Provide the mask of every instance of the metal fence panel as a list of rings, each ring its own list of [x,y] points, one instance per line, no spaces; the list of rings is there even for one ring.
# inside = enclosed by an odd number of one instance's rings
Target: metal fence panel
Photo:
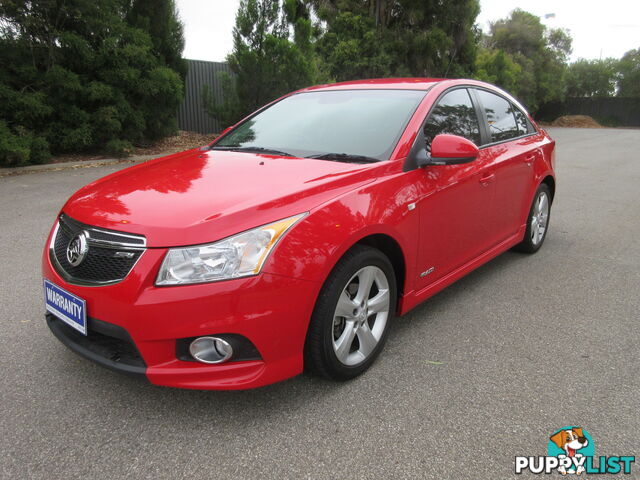
[[[616,126],[632,126],[636,127],[640,126],[640,98],[608,97],[596,98],[568,98],[563,102],[551,102],[543,106],[536,114],[537,119],[550,122],[563,115],[589,115],[605,125]]]
[[[178,129],[206,134],[220,132],[221,128],[218,121],[209,116],[203,108],[202,91],[205,84],[210,86],[217,102],[222,102],[223,94],[219,77],[220,72],[232,73],[227,63],[192,60],[187,60],[188,66],[188,71],[185,82],[185,95],[178,112]]]

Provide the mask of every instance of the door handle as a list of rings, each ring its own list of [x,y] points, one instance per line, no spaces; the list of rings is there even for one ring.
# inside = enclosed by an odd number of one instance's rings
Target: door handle
[[[525,157],[525,163],[529,166],[531,166],[535,160],[537,156],[536,154],[531,154]]]
[[[488,174],[480,178],[480,183],[484,186],[488,186],[495,178],[495,173],[490,173],[492,174]]]

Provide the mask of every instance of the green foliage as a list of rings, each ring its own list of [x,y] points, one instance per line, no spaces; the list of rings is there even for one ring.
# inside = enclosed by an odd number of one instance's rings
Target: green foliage
[[[376,28],[374,19],[368,16],[354,13],[349,11],[340,11],[333,16],[330,26],[318,42],[318,51],[327,68],[330,77],[337,81],[343,81],[366,78],[387,77],[391,75],[392,65],[392,56],[385,50],[381,31]]]
[[[622,97],[640,97],[640,48],[626,52],[619,62],[619,81],[618,86],[619,88],[618,95]]]
[[[127,18],[128,23],[148,33],[152,41],[154,54],[167,66],[180,74],[184,81],[187,71],[187,63],[182,57],[182,52],[184,48],[184,28],[178,17],[175,0],[134,0],[130,2]]]
[[[608,58],[603,60],[590,60],[580,59],[569,66],[566,79],[567,83],[567,97],[607,97],[615,95],[619,61],[612,58]]]
[[[7,1],[0,5],[0,105],[3,138],[0,150],[0,166],[42,162],[49,156],[49,150],[54,153],[99,150],[121,154],[131,151],[132,144],[143,139],[161,137],[176,131],[175,113],[183,95],[183,81],[178,72],[181,64],[182,32],[172,0],[155,1],[133,0],[68,0],[61,2],[46,0],[30,0],[25,2]]]
[[[523,76],[522,66],[514,60],[512,56],[502,50],[492,50],[481,48],[478,53],[476,64],[477,70],[475,76],[479,79],[486,82],[498,85],[508,91],[512,92],[516,90]]]
[[[134,149],[133,145],[129,142],[125,140],[113,139],[107,142],[105,146],[105,151],[110,154],[117,157],[125,157],[129,155]]]
[[[319,53],[331,77],[337,80],[394,76],[425,76],[429,77],[466,76],[473,72],[476,52],[477,34],[474,24],[479,11],[479,2],[475,0],[445,1],[398,0],[304,0],[323,22],[323,28],[319,29],[317,45]]]
[[[0,165],[7,167],[13,167],[33,164],[44,163],[50,156],[46,140],[22,128],[15,130],[11,130],[4,121],[0,121]]]
[[[563,99],[565,94],[565,79],[568,57],[571,52],[571,38],[566,31],[559,29],[549,29],[543,25],[538,17],[522,10],[516,8],[509,17],[495,22],[491,26],[491,30],[486,40],[488,48],[492,50],[500,50],[511,56],[512,60],[520,66],[520,73],[511,91],[533,110],[547,102]]]
[[[217,104],[208,86],[203,91],[205,109],[227,126],[235,123],[248,113],[290,91],[316,83],[318,77],[317,63],[311,47],[311,26],[307,11],[300,2],[287,1],[282,9],[279,0],[241,0],[233,33],[234,46],[233,52],[226,58],[235,77],[223,77],[224,103]],[[296,43],[290,40],[291,35],[296,39]]]
[[[282,4],[277,0],[242,0],[236,17],[233,52],[227,58],[234,77],[223,76],[224,103],[217,103],[208,85],[202,91],[205,109],[225,126],[233,124],[246,114],[288,92],[314,83],[391,76],[469,76],[475,68],[477,33],[474,23],[479,11],[479,0],[425,2],[421,0],[284,0]]]

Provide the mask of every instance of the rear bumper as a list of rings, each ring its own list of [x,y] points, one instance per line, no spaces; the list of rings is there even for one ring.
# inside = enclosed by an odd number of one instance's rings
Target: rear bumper
[[[182,388],[205,389],[247,389],[269,384],[300,374],[303,369],[303,349],[309,319],[320,287],[319,283],[266,273],[253,277],[206,284],[172,287],[155,287],[155,275],[166,249],[147,249],[125,281],[107,286],[85,286],[69,284],[54,270],[46,251],[42,259],[43,273],[45,278],[85,300],[89,319],[87,337],[77,333],[51,315],[47,315],[47,324],[57,338],[74,352],[105,367],[136,376],[145,376],[152,384]],[[259,354],[250,360],[231,361],[215,366],[187,360],[177,352],[180,340],[199,336],[224,334],[243,336],[253,345]]]

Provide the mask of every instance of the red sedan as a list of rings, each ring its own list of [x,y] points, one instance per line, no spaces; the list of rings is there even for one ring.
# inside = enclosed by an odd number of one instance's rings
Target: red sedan
[[[474,269],[512,247],[531,254],[540,248],[547,233],[554,192],[554,142],[514,98],[494,86],[471,80],[387,79],[351,82],[307,88],[274,101],[224,132],[213,144],[133,166],[93,182],[76,192],[60,211],[43,254],[43,270],[47,324],[58,339],[74,351],[106,367],[145,377],[153,384],[196,389],[236,389],[258,387],[309,371],[335,379],[351,379],[366,370],[382,350],[393,316],[403,314]]]

